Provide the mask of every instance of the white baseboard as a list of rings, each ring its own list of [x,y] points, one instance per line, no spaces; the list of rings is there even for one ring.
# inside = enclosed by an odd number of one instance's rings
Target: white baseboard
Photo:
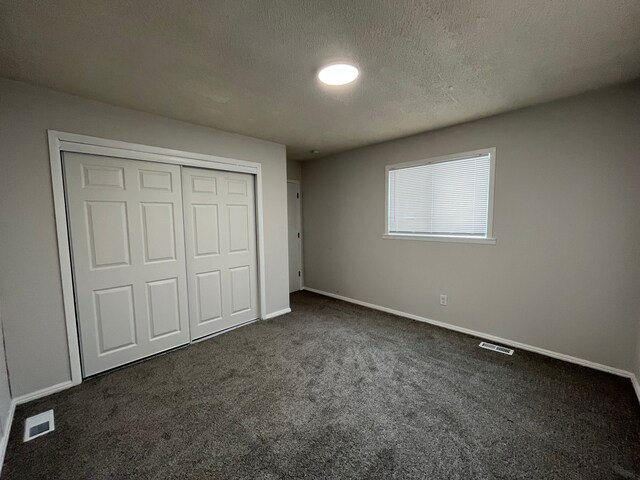
[[[381,311],[418,321],[428,323],[440,327],[499,343],[569,362],[631,379],[636,382],[634,386],[640,402],[640,389],[633,373],[620,369],[597,363],[583,359],[518,342],[462,327],[404,312],[339,295],[308,287],[302,289],[315,293]]]
[[[286,308],[281,310],[267,314],[262,316],[262,320],[266,320],[274,318],[291,312],[291,308]]]
[[[19,405],[25,403],[59,392],[67,389],[75,385],[73,382],[69,380],[34,392],[14,398],[15,405]]]
[[[10,409],[4,427],[5,428],[3,436],[0,439],[0,475],[4,464],[4,460],[10,436],[14,414],[15,412],[16,404],[15,400],[11,400]]]
[[[639,401],[640,403],[640,384],[638,378],[635,374],[632,374],[631,379],[632,384]]]

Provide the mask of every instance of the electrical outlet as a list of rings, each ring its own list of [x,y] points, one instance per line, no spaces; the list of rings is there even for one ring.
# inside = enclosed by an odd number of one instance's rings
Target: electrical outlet
[[[440,305],[443,306],[447,306],[448,303],[448,299],[447,295],[441,294],[440,297]]]

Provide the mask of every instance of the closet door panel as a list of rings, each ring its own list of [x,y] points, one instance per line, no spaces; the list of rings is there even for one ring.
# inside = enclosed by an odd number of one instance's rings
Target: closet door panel
[[[253,175],[183,167],[182,173],[189,296],[191,335],[194,340],[258,318],[257,264],[254,181]]]
[[[181,173],[178,166],[95,155],[64,152],[65,188],[71,241],[76,303],[84,376],[93,375],[189,342],[188,302],[184,239]]]

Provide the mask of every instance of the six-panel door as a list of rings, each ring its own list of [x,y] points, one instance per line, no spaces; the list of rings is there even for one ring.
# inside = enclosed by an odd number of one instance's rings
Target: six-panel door
[[[92,375],[189,342],[187,281],[186,277],[180,166],[74,153],[64,153],[65,181],[71,238],[76,300],[84,376]]]
[[[182,173],[190,320],[191,338],[196,339],[258,318],[258,308],[254,180],[253,175],[183,167]]]

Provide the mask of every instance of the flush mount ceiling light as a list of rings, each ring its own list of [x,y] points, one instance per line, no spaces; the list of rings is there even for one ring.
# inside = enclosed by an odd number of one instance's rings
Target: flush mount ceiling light
[[[359,70],[354,66],[349,64],[342,63],[338,64],[333,64],[325,66],[319,71],[318,76],[319,80],[325,84],[333,86],[345,85],[354,81],[359,76]]]

